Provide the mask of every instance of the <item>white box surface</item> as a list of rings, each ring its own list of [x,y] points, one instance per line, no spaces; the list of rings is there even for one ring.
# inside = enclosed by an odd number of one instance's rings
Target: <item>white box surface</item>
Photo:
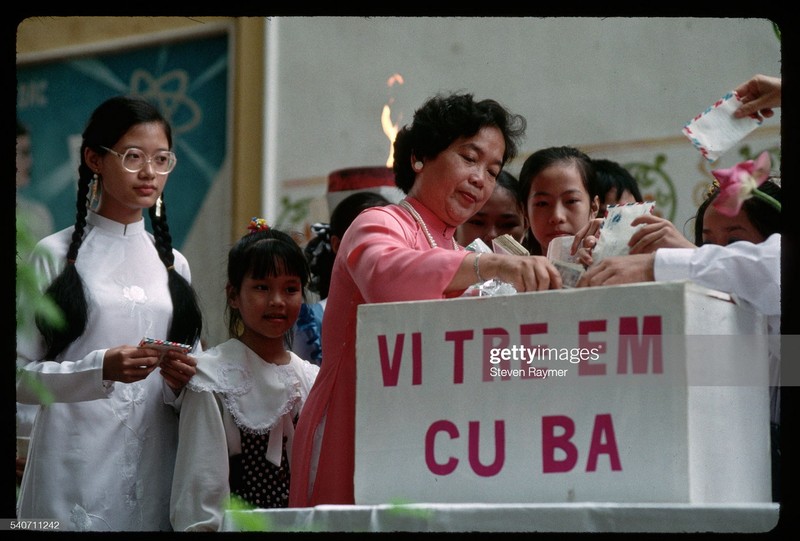
[[[358,316],[355,484],[356,504],[403,502],[455,503],[572,502],[713,503],[770,501],[769,401],[767,386],[767,349],[765,317],[732,303],[727,295],[685,282],[669,282],[433,301],[361,305]]]

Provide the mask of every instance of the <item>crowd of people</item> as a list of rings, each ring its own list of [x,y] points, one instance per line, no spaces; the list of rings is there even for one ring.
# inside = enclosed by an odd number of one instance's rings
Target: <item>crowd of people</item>
[[[696,213],[694,240],[687,239],[669,220],[650,214],[635,219],[629,254],[592,261],[607,206],[644,201],[633,176],[620,164],[565,145],[536,150],[524,161],[518,179],[503,168],[517,156],[528,122],[492,99],[477,100],[469,92],[436,95],[422,104],[394,141],[394,175],[406,197],[397,205],[369,192],[346,199],[332,212],[330,224],[315,224],[316,237],[304,248],[261,218],[253,218],[247,230],[229,251],[226,282],[228,341],[202,347],[203,314],[194,294],[188,260],[172,246],[165,203],[167,177],[177,164],[169,122],[145,99],[119,96],[103,102],[92,114],[83,133],[74,225],[40,240],[30,262],[44,278],[43,290],[64,314],[65,326],[45,314],[32,314],[17,325],[17,402],[36,407],[27,456],[19,458],[18,518],[59,518],[64,529],[81,531],[220,530],[225,509],[238,499],[254,508],[307,507],[323,504],[354,504],[357,312],[361,304],[457,298],[473,285],[495,278],[522,293],[561,289],[562,275],[546,254],[553,239],[573,235],[572,253],[585,267],[577,287],[683,279],[733,294],[768,317],[772,335],[780,334],[780,179],[772,176],[757,188],[770,198],[747,198],[735,213],[721,212],[715,203],[723,191],[716,185]],[[780,78],[757,75],[736,89],[743,103],[735,115],[769,118],[780,104]],[[486,243],[506,233],[522,244],[531,256],[466,250],[476,238]],[[779,379],[772,379],[773,467],[779,464]],[[780,350],[770,349],[771,367],[779,366]],[[143,211],[148,210],[153,232],[146,230]]]

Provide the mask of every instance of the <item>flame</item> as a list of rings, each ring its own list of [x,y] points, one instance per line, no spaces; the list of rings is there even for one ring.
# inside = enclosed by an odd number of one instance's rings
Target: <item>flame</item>
[[[391,122],[391,114],[390,105],[386,103],[383,107],[381,118],[381,122],[384,132],[389,139],[390,143],[389,148],[389,156],[386,163],[386,167],[392,167],[394,159],[393,154],[393,143],[398,131],[398,125]]]
[[[391,106],[394,102],[394,98],[390,97],[387,104],[384,105],[381,116],[381,123],[384,133],[388,137],[390,142],[389,149],[389,156],[386,163],[386,167],[392,167],[394,162],[393,147],[394,141],[399,129],[399,118],[397,123],[393,123],[391,119]],[[405,82],[400,74],[394,73],[387,81],[387,87],[390,88],[396,84],[401,85]]]

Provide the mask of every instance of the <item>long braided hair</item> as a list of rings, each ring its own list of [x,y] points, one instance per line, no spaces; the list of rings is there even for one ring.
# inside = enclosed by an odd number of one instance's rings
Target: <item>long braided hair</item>
[[[45,341],[47,359],[53,359],[85,332],[88,316],[88,306],[82,280],[75,265],[83,239],[88,209],[86,203],[93,172],[85,161],[84,152],[87,147],[101,154],[106,153],[102,146],[110,148],[133,126],[144,123],[156,122],[162,125],[169,143],[172,148],[171,126],[152,104],[141,98],[124,96],[116,96],[102,103],[92,114],[83,133],[83,141],[81,146],[76,211],[76,221],[66,256],[67,263],[62,271],[49,286],[46,292],[62,310],[66,323],[64,327],[53,326],[46,319],[37,317],[36,323]],[[160,212],[156,214],[156,206],[149,209],[157,253],[167,269],[169,290],[173,306],[173,316],[167,339],[176,342],[194,344],[200,336],[202,329],[202,315],[194,289],[183,276],[174,269],[174,256],[171,237],[167,222],[166,207],[162,193]]]

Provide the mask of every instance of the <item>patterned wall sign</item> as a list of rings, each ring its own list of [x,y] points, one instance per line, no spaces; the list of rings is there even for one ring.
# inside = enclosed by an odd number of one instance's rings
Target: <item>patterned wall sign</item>
[[[30,183],[18,191],[18,197],[42,203],[52,214],[55,231],[72,225],[75,219],[77,176],[82,132],[91,113],[102,101],[119,94],[141,95],[153,101],[172,125],[174,150],[178,157],[178,165],[170,175],[165,192],[165,201],[168,206],[170,227],[176,247],[180,248],[188,235],[199,208],[224,163],[227,147],[229,37],[225,28],[216,33],[179,39],[150,41],[144,36],[140,44],[77,55],[62,55],[53,59],[17,63],[17,119],[30,131],[32,164]]]

